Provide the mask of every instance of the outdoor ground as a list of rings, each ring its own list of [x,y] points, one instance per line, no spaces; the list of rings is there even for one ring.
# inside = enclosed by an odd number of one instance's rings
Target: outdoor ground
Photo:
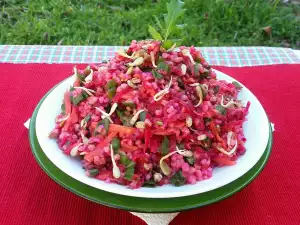
[[[154,0],[109,0],[105,1],[93,0],[7,0],[0,0],[0,44],[41,44],[84,45],[128,45],[131,39],[144,39],[150,37],[147,30],[149,23],[155,25],[153,14],[162,19],[166,9],[166,1]],[[278,0],[186,0],[186,11],[185,16],[182,20],[187,26],[181,36],[185,37],[183,44],[199,46],[217,46],[250,45],[282,46],[287,47],[300,48],[300,6],[296,0],[291,3],[282,3]],[[266,33],[262,28],[271,26],[272,32]]]

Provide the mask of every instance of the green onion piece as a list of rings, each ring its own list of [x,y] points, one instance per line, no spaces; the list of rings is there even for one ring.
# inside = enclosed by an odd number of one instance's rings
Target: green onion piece
[[[106,118],[102,119],[99,123],[98,121],[97,128],[99,125],[103,125],[106,132],[106,136],[107,135],[109,128],[109,126],[110,122],[108,118]]]
[[[232,84],[238,89],[242,89],[242,85],[239,83],[235,81],[233,81]]]
[[[194,74],[195,76],[199,76],[200,74],[199,67],[199,63],[195,63],[194,68]]]
[[[164,62],[159,62],[157,66],[157,70],[162,70],[168,72],[169,72],[170,69],[168,64]]]
[[[131,108],[136,108],[136,104],[133,102],[124,102],[122,103],[126,108],[127,106]]]
[[[169,140],[167,136],[166,137],[165,135],[160,148],[160,152],[164,155],[168,154],[169,152]]]
[[[220,86],[214,86],[213,88],[214,94],[217,94],[219,92]]]
[[[194,165],[195,161],[194,157],[185,157],[184,160],[190,165]]]
[[[107,89],[109,89],[116,88],[117,84],[115,80],[113,79],[108,81],[106,87],[107,85]]]
[[[153,77],[157,79],[162,79],[163,77],[163,75],[159,73],[155,70],[153,70],[152,73]]]
[[[146,114],[148,114],[144,111],[140,113],[139,118],[140,116],[140,121],[143,121],[143,123],[146,119]]]
[[[215,109],[221,113],[223,115],[227,114],[226,113],[226,108],[222,107],[224,106],[218,105],[217,105]]]
[[[115,96],[116,92],[116,88],[111,88],[109,89],[108,90],[107,95],[110,100]]]
[[[180,170],[174,174],[171,178],[170,180],[173,185],[176,186],[181,186],[185,184],[186,180],[184,176],[182,175],[182,171]]]
[[[99,174],[99,170],[96,168],[94,169],[89,169],[88,172],[90,177],[94,177],[98,175]]]
[[[65,115],[65,106],[64,102],[61,106],[61,110],[63,115]]]
[[[74,98],[73,96],[70,96],[70,99],[73,105],[77,105],[82,101],[88,98],[89,96],[86,92],[82,92],[82,93]]]
[[[143,185],[143,187],[155,187],[156,186],[156,182],[153,180],[147,180],[149,181],[145,181]]]
[[[133,161],[129,159],[125,153],[120,153],[120,163],[124,165],[126,168],[126,170],[124,178],[128,180],[131,180],[134,174],[134,170],[135,164]]]
[[[114,151],[114,154],[117,154],[119,152],[120,146],[120,139],[118,138],[113,138],[112,141],[112,147]]]

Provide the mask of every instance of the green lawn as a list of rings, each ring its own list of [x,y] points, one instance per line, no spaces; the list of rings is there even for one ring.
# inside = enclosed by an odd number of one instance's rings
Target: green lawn
[[[153,14],[162,19],[166,9],[166,1],[161,0],[110,0],[104,1],[88,0],[0,0],[0,44],[55,44],[72,45],[128,45],[132,39],[144,39],[150,37],[147,30],[149,23],[155,25]],[[182,21],[187,24],[182,34],[184,38],[183,44],[199,46],[217,46],[250,45],[282,46],[300,48],[300,6],[295,4],[282,4],[280,0],[186,0],[185,6],[187,10]],[[272,26],[272,35],[265,34],[262,29],[267,26]]]

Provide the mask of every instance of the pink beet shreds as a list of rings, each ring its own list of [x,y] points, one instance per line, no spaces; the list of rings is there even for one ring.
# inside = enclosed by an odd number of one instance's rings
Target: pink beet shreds
[[[87,175],[103,181],[117,183],[134,189],[143,186],[160,186],[166,184],[172,184],[176,186],[187,184],[194,184],[198,181],[208,179],[212,176],[214,167],[230,166],[235,165],[239,156],[245,153],[243,127],[250,104],[244,104],[236,98],[242,87],[238,82],[229,83],[225,81],[216,79],[216,75],[199,51],[192,47],[182,46],[176,49],[163,50],[159,41],[133,41],[127,50],[121,50],[110,60],[97,65],[91,65],[82,70],[74,67],[74,80],[73,87],[66,91],[62,103],[62,110],[56,119],[55,127],[49,136],[57,141],[59,148],[67,155],[80,158]]]

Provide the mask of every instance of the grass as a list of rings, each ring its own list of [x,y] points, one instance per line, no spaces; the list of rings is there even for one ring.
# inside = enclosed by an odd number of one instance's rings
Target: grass
[[[122,0],[118,1],[112,0],[101,1],[97,0],[1,0],[0,4],[0,44],[38,44],[47,45],[51,44],[76,45],[128,45],[132,39],[145,39],[150,37],[147,30],[148,24],[156,25],[152,15],[157,15],[161,20],[166,10],[166,1],[152,0]],[[280,0],[186,0],[186,12],[182,21],[187,24],[182,34],[184,38],[183,44],[199,46],[222,46],[251,45],[282,46],[300,48],[300,23],[299,19],[300,11],[299,5],[293,4],[282,4]],[[272,26],[272,34],[266,34],[262,29],[267,26]]]

